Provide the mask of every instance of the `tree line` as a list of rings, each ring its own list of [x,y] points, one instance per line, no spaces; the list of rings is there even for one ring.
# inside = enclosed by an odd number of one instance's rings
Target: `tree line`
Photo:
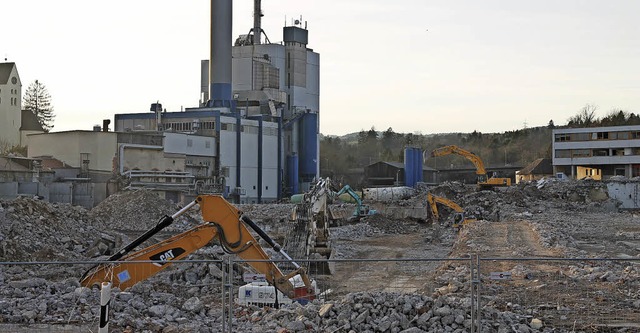
[[[363,168],[379,161],[404,163],[404,147],[420,147],[427,155],[434,149],[448,145],[456,145],[474,153],[482,159],[486,167],[513,166],[522,168],[539,158],[551,158],[552,150],[552,130],[557,127],[551,119],[546,126],[533,127],[499,133],[483,133],[476,131],[469,133],[447,133],[437,134],[397,133],[390,127],[383,131],[379,131],[374,128],[342,136],[320,136],[320,177],[329,177],[356,187],[364,186],[362,174]],[[582,127],[640,125],[640,115],[621,110],[613,110],[600,119],[596,115],[597,107],[589,104],[581,108],[577,114],[569,118],[566,124],[559,127]],[[436,169],[455,168],[473,168],[467,159],[454,155],[425,159],[425,165]]]

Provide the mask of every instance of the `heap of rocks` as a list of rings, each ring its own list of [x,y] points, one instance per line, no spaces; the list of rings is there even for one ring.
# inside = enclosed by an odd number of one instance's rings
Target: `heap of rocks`
[[[156,225],[165,215],[170,216],[177,212],[182,207],[158,196],[157,192],[144,189],[139,190],[125,191],[114,194],[108,197],[90,211],[89,215],[96,227],[102,230],[137,231],[145,231]],[[165,229],[168,231],[183,231],[193,226],[201,221],[200,215],[195,208],[180,217]]]
[[[27,197],[22,197],[9,201],[0,201],[0,261],[41,261],[70,260],[82,258],[95,247],[94,240],[101,237],[102,232],[91,224],[91,219],[84,208],[67,204],[53,204]]]
[[[430,297],[425,295],[376,292],[360,292],[349,294],[339,301],[334,303],[314,302],[305,306],[294,304],[286,308],[277,310],[252,307],[240,308],[236,313],[238,331],[269,332],[390,332],[399,333],[438,332],[468,332],[472,324],[470,311],[471,307],[471,298],[452,295]],[[503,312],[492,309],[484,309],[486,318],[482,320],[483,331],[488,332],[494,331],[507,332],[515,328],[517,332],[529,332],[538,331],[541,326],[538,322],[511,312]],[[552,332],[552,329],[544,329],[543,332]]]
[[[467,332],[471,326],[468,269],[465,265],[445,267],[437,272],[436,282],[439,286],[433,295],[373,292],[349,294],[333,303],[313,302],[305,306],[295,304],[279,310],[237,306],[233,323],[235,332],[295,332],[306,331],[331,332]],[[91,211],[70,205],[52,204],[28,198],[0,202],[0,261],[83,260],[114,250],[100,241],[107,238],[119,243],[118,237],[127,237],[114,230],[129,231],[148,230],[163,216],[172,214],[180,208],[148,191],[132,191],[110,197]],[[476,192],[459,183],[451,182],[435,188],[433,193],[451,198],[465,208],[489,221],[502,217],[527,219],[535,226],[546,247],[562,246],[575,249],[578,243],[566,234],[584,230],[595,235],[603,233],[605,227],[596,220],[611,221],[611,210],[616,208],[615,203],[602,195],[603,190],[599,185],[585,182],[557,182],[520,184],[498,192],[488,191]],[[222,276],[221,266],[215,263],[190,263],[173,266],[125,292],[115,290],[112,303],[112,327],[125,328],[145,332],[180,332],[184,331],[221,332],[222,308],[219,300]],[[0,271],[0,322],[17,323],[95,323],[98,313],[99,291],[80,287],[78,280],[83,270],[76,266],[65,265],[49,266],[5,266]],[[628,296],[628,309],[639,309],[640,273],[635,265],[611,263],[585,263],[572,264],[559,273],[578,280],[612,283]],[[388,233],[415,233],[427,227],[411,221],[386,219],[376,215],[363,218],[360,223],[332,229],[334,239],[354,239]],[[516,306],[507,309],[484,306],[482,328],[486,332],[564,332],[559,329],[541,327],[542,323],[515,311]],[[252,219],[276,226],[287,222],[292,205],[239,205]],[[583,218],[572,222],[562,214],[550,212],[550,208],[598,211],[591,224],[585,224]],[[198,222],[199,213],[195,210],[175,223],[170,230],[183,230]],[[196,252],[190,259],[215,259],[221,257],[222,251],[216,247],[207,247]],[[638,238],[637,233],[622,230],[612,238],[632,244]],[[413,200],[424,202],[424,195],[418,195]],[[237,266],[236,277],[243,271]]]

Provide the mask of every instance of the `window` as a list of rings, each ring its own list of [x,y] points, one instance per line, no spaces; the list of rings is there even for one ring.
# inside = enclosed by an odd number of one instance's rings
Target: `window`
[[[572,157],[590,157],[590,150],[586,149],[575,149],[577,150],[572,150]]]
[[[617,138],[620,140],[628,140],[630,137],[630,133],[628,132],[618,132],[617,134]]]
[[[206,130],[210,130],[215,129],[215,122],[211,121],[206,121],[201,123],[201,128]]]
[[[640,139],[640,131],[636,132],[632,132],[631,135],[632,139]]]
[[[570,141],[570,135],[568,134],[556,134],[555,137],[555,141],[558,142]]]
[[[571,137],[570,141],[589,141],[590,139],[590,133],[575,133],[571,135]]]
[[[596,135],[596,139],[599,140],[608,140],[609,138],[609,132],[597,132]]]
[[[594,149],[592,153],[594,157],[595,156],[608,156],[608,152],[609,153],[608,149]]]
[[[618,149],[612,149],[612,156],[624,156],[624,149],[622,148]]]
[[[571,156],[571,151],[569,150],[556,150],[555,153],[555,157],[558,158],[570,158]]]

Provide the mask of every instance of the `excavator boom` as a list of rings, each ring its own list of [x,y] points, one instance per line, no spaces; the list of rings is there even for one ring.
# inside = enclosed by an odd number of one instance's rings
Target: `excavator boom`
[[[439,212],[437,206],[438,203],[450,208],[455,212],[454,223],[453,228],[459,228],[460,224],[464,225],[471,222],[475,221],[475,219],[469,219],[465,217],[464,210],[456,203],[446,198],[438,196],[432,195],[431,193],[427,193],[427,201],[431,209],[435,221],[439,221]]]
[[[155,274],[170,265],[171,261],[182,259],[217,238],[226,252],[236,254],[243,259],[257,271],[266,275],[266,280],[291,299],[313,299],[313,289],[311,282],[304,269],[296,263],[261,229],[238,209],[227,202],[223,197],[214,195],[198,196],[195,201],[200,207],[205,224],[197,226],[185,232],[133,253],[129,253],[135,246],[128,245],[107,261],[116,261],[116,263],[103,263],[89,270],[80,281],[83,286],[90,286],[110,280],[114,286],[123,290]],[[295,267],[294,271],[286,275],[272,262],[264,250],[246,227],[250,227],[276,251],[280,253]],[[296,289],[290,279],[298,274],[306,286]],[[162,228],[154,227],[143,235],[149,238]],[[131,243],[141,243],[139,238]]]
[[[483,189],[498,186],[511,186],[511,178],[500,178],[488,177],[484,164],[480,157],[471,152],[454,145],[450,145],[435,149],[431,153],[432,158],[452,154],[456,154],[464,157],[472,162],[476,168],[477,181],[479,188]]]
[[[472,162],[476,168],[476,174],[480,176],[480,175],[484,175],[486,178],[486,170],[482,161],[478,156],[466,150],[454,145],[447,146],[441,147],[432,151],[431,156],[436,157],[443,156],[451,154],[456,154],[462,156],[466,158]]]

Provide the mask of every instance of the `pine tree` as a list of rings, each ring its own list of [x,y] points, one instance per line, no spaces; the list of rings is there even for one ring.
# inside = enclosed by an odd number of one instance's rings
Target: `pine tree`
[[[43,129],[47,132],[53,128],[53,121],[55,117],[53,113],[53,107],[51,104],[51,97],[44,85],[37,80],[36,80],[28,86],[23,99],[23,109],[28,110],[34,113]]]

